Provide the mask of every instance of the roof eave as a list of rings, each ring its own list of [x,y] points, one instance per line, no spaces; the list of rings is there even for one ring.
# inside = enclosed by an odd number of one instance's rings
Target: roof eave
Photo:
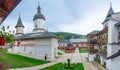
[[[13,10],[22,0],[17,0],[15,4],[13,6],[4,17],[2,21],[3,22],[6,18]],[[1,22],[1,24],[2,24],[2,23]]]

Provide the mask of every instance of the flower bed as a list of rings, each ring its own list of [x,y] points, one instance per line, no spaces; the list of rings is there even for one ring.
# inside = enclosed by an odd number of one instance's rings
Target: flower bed
[[[0,46],[5,46],[5,43],[10,44],[15,40],[13,34],[13,32],[12,34],[10,30],[9,32],[7,31],[6,30],[5,26],[3,26],[0,31],[0,38],[1,42],[0,40]],[[7,29],[8,29],[8,28],[7,27]]]
[[[4,36],[0,36],[0,46],[4,46],[5,44],[5,40]]]

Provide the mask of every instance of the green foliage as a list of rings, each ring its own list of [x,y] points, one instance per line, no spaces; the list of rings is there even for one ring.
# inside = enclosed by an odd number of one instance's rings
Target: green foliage
[[[57,35],[60,40],[67,39],[71,39],[76,38],[80,39],[83,38],[81,39],[87,38],[87,36],[78,34],[65,32],[52,32],[56,35],[56,37]]]
[[[60,63],[54,65],[53,66],[47,67],[43,69],[39,69],[42,70],[61,70],[62,69],[64,65]]]
[[[64,40],[64,36],[63,35],[59,35],[58,38],[58,39],[63,40]]]
[[[64,64],[59,63],[52,66],[48,67],[47,67],[43,69],[39,69],[42,70],[62,70],[62,68],[63,70]],[[74,67],[68,67],[68,69],[65,69],[64,67],[65,70],[84,70],[84,67],[82,63],[78,63],[80,64],[74,64]],[[71,68],[72,68],[73,69],[71,69]]]
[[[71,61],[68,57],[67,61],[68,63],[68,67],[70,67],[70,61]]]
[[[13,35],[9,32],[7,32],[5,26],[2,26],[1,30],[0,31],[0,36],[4,36],[5,38],[5,42],[7,43],[11,43],[15,40]]]
[[[5,63],[7,63],[7,65],[10,65],[10,68],[16,68],[29,67],[43,64],[50,62],[48,61],[47,61],[36,59],[23,56],[15,54],[3,53],[1,54],[4,55],[4,60],[1,56],[0,58],[0,62]]]
[[[62,55],[62,53],[60,52],[58,52],[58,55]]]
[[[118,38],[120,38],[120,35],[118,35]]]
[[[79,53],[87,53],[88,52],[87,49],[81,49],[80,48]]]

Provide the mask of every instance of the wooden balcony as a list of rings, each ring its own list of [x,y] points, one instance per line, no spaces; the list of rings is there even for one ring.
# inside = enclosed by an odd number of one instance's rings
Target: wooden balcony
[[[92,54],[97,54],[98,50],[96,49],[93,48],[95,47],[90,47],[89,49],[89,53]]]
[[[92,39],[87,42],[90,44],[97,44],[97,39]]]
[[[108,38],[104,38],[103,41],[103,43],[107,43],[108,42]]]
[[[104,55],[107,55],[107,50],[103,50],[100,52]]]
[[[107,57],[107,51],[105,50],[101,50],[103,51],[98,51],[98,53],[96,53],[106,59]]]

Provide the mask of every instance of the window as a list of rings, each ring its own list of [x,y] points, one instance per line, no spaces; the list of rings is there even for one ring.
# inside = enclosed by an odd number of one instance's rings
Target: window
[[[35,28],[37,28],[37,24],[35,24]]]

